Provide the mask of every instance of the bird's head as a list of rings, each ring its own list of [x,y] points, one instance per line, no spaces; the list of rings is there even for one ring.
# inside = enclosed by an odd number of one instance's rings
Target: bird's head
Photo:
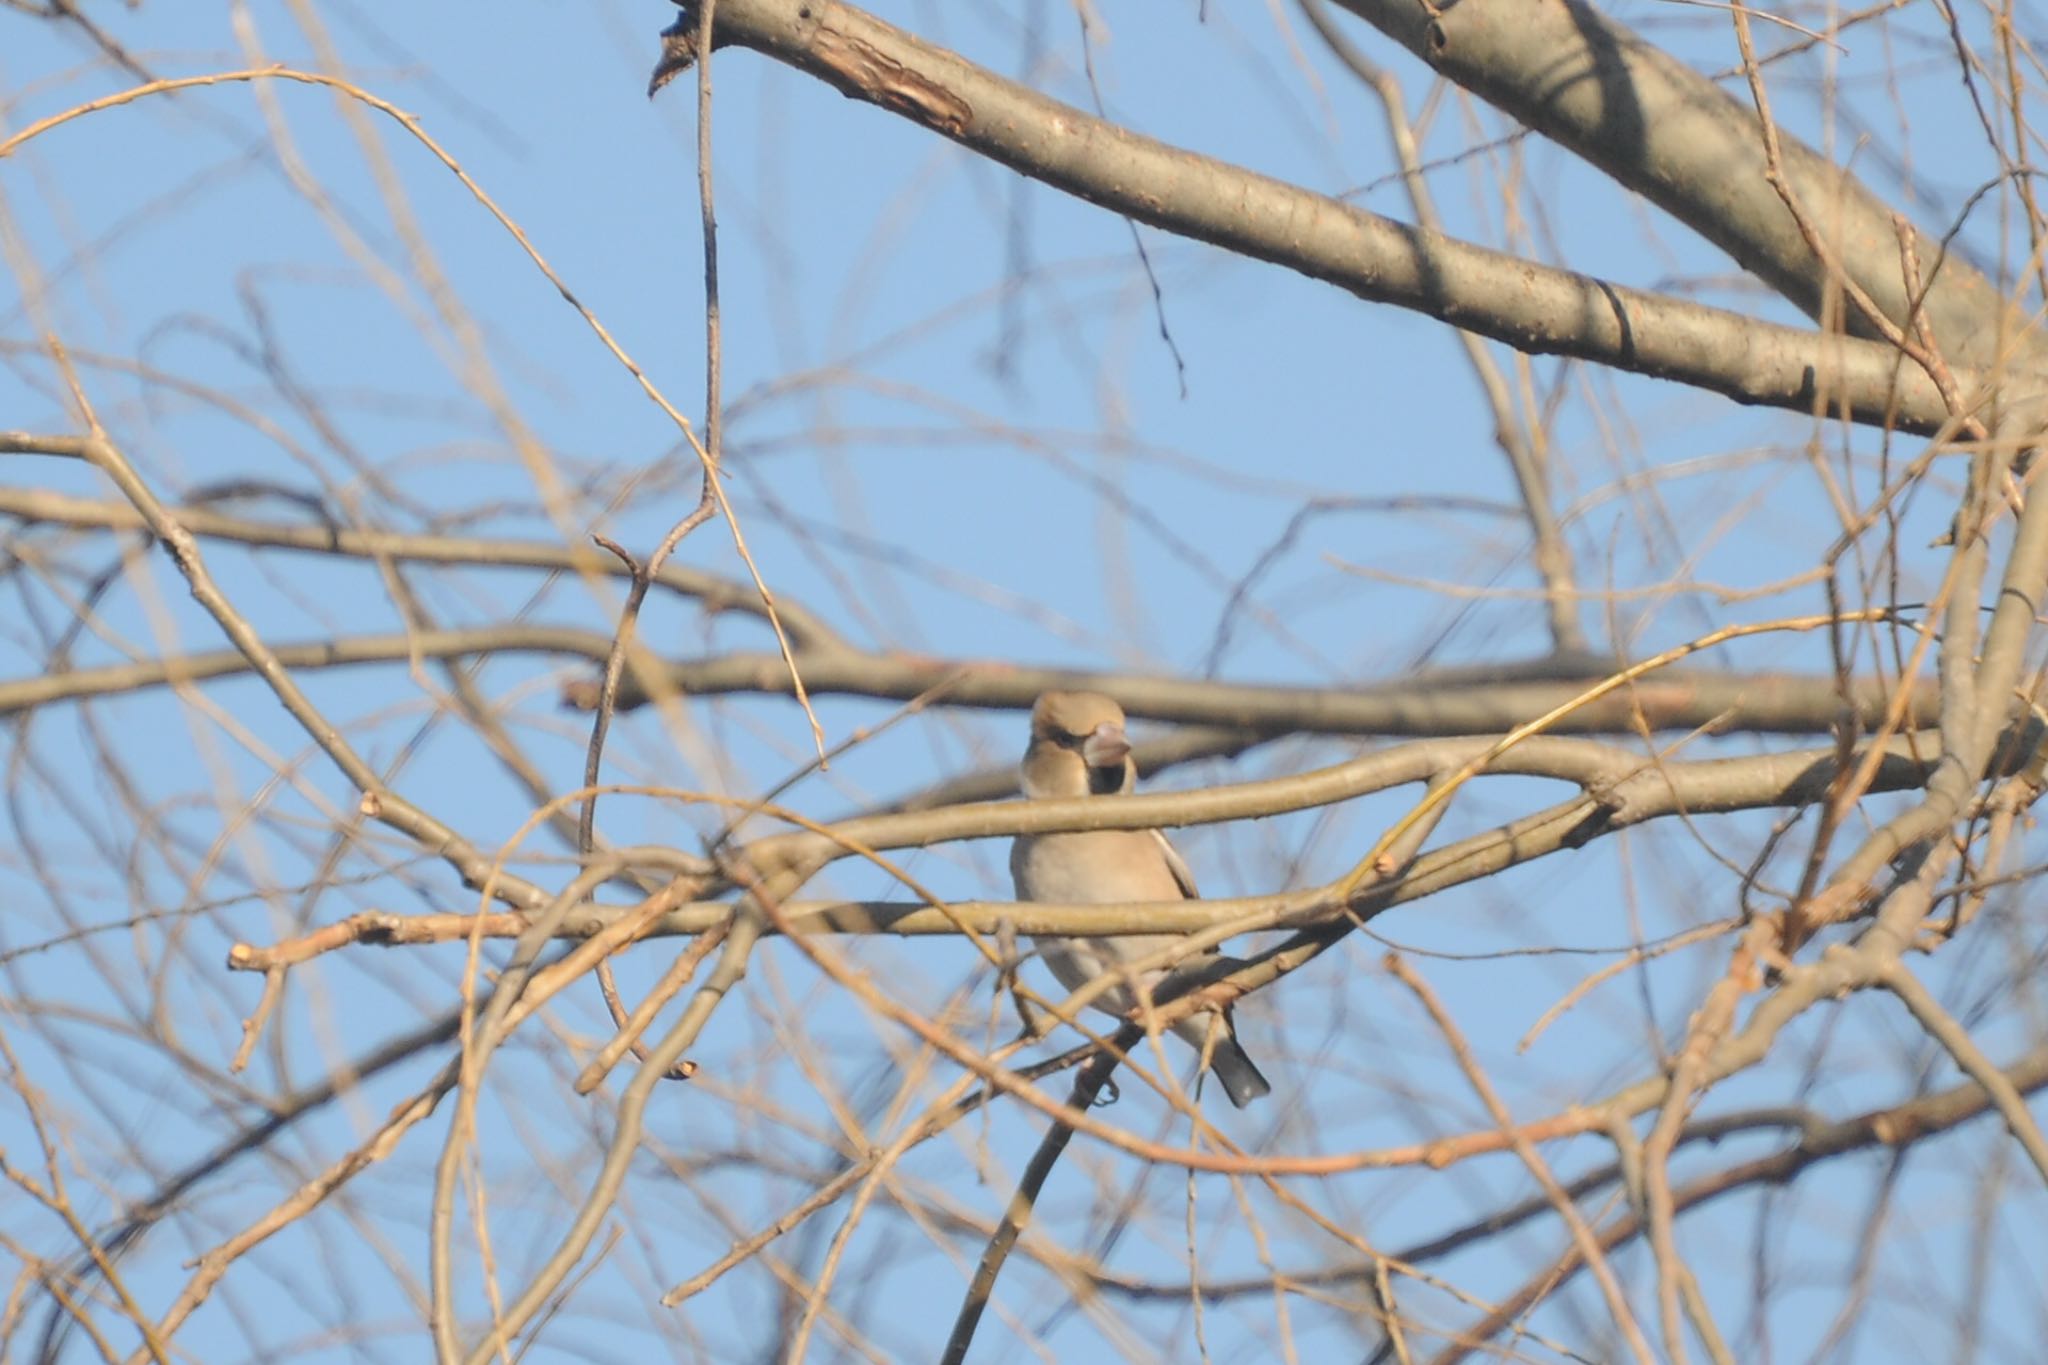
[[[1031,741],[1023,762],[1023,786],[1028,797],[1041,798],[1120,794],[1133,788],[1136,776],[1122,708],[1111,697],[1091,692],[1052,691],[1039,696],[1031,716]]]

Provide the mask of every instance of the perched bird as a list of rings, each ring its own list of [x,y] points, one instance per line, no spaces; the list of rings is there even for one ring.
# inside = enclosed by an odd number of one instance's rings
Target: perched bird
[[[1158,829],[1079,832],[1020,836],[1013,842],[1010,863],[1018,900],[1076,904],[1164,901],[1199,896],[1190,869]],[[1024,793],[1033,799],[1123,795],[1132,791],[1137,780],[1121,708],[1113,699],[1097,693],[1053,691],[1040,695],[1032,711],[1030,743],[1021,766]],[[1038,938],[1041,955],[1057,979],[1070,990],[1174,943],[1171,934],[1086,939]],[[1216,1022],[1210,1069],[1238,1108],[1270,1092],[1270,1086],[1236,1040],[1227,1008]],[[1094,998],[1095,1007],[1125,1017],[1140,1007],[1138,999],[1124,983]],[[1173,1025],[1175,1033],[1201,1050],[1211,1031],[1210,1016],[1189,1016]],[[1211,953],[1196,955],[1174,969],[1178,972],[1216,958]],[[1154,970],[1141,979],[1146,991],[1156,988],[1166,973]]]

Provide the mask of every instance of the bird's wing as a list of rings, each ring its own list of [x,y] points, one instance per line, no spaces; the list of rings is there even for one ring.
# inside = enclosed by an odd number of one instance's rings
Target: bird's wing
[[[1156,829],[1149,831],[1155,841],[1168,869],[1185,899],[1199,899],[1200,894],[1190,868],[1162,831]]]

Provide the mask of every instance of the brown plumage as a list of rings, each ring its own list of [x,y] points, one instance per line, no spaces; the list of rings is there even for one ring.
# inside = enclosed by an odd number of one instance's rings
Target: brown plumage
[[[1190,869],[1159,830],[1133,830],[1019,836],[1013,843],[1010,862],[1018,900],[1073,904],[1162,901],[1199,896]],[[1123,709],[1112,699],[1099,693],[1054,691],[1040,696],[1031,715],[1031,740],[1022,763],[1023,789],[1033,799],[1123,795],[1133,790],[1137,775],[1125,734]],[[1068,990],[1174,943],[1173,935],[1132,935],[1091,939],[1038,938],[1041,957]],[[1271,1088],[1236,1040],[1227,1008],[1218,1021],[1210,1068],[1234,1105],[1241,1107]],[[1096,1007],[1123,1017],[1138,1008],[1138,999],[1121,983],[1095,998]],[[1210,1017],[1195,1015],[1174,1024],[1175,1033],[1201,1050],[1211,1028]],[[1157,986],[1162,974],[1154,971],[1141,980],[1147,992]],[[1215,954],[1202,954],[1188,960],[1196,966]]]

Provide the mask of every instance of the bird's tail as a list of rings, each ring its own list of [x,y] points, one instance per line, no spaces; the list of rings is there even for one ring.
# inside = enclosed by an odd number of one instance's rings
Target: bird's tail
[[[1240,1108],[1271,1092],[1271,1086],[1237,1040],[1229,1010],[1218,1013],[1206,1013],[1185,1018],[1173,1025],[1175,1033],[1196,1049],[1198,1055],[1206,1052],[1209,1058],[1209,1071],[1223,1087],[1233,1106]]]
[[[1272,1087],[1233,1035],[1225,1034],[1215,1039],[1210,1061],[1210,1072],[1223,1087],[1228,1098],[1235,1107],[1242,1108],[1252,1101],[1270,1093]]]

